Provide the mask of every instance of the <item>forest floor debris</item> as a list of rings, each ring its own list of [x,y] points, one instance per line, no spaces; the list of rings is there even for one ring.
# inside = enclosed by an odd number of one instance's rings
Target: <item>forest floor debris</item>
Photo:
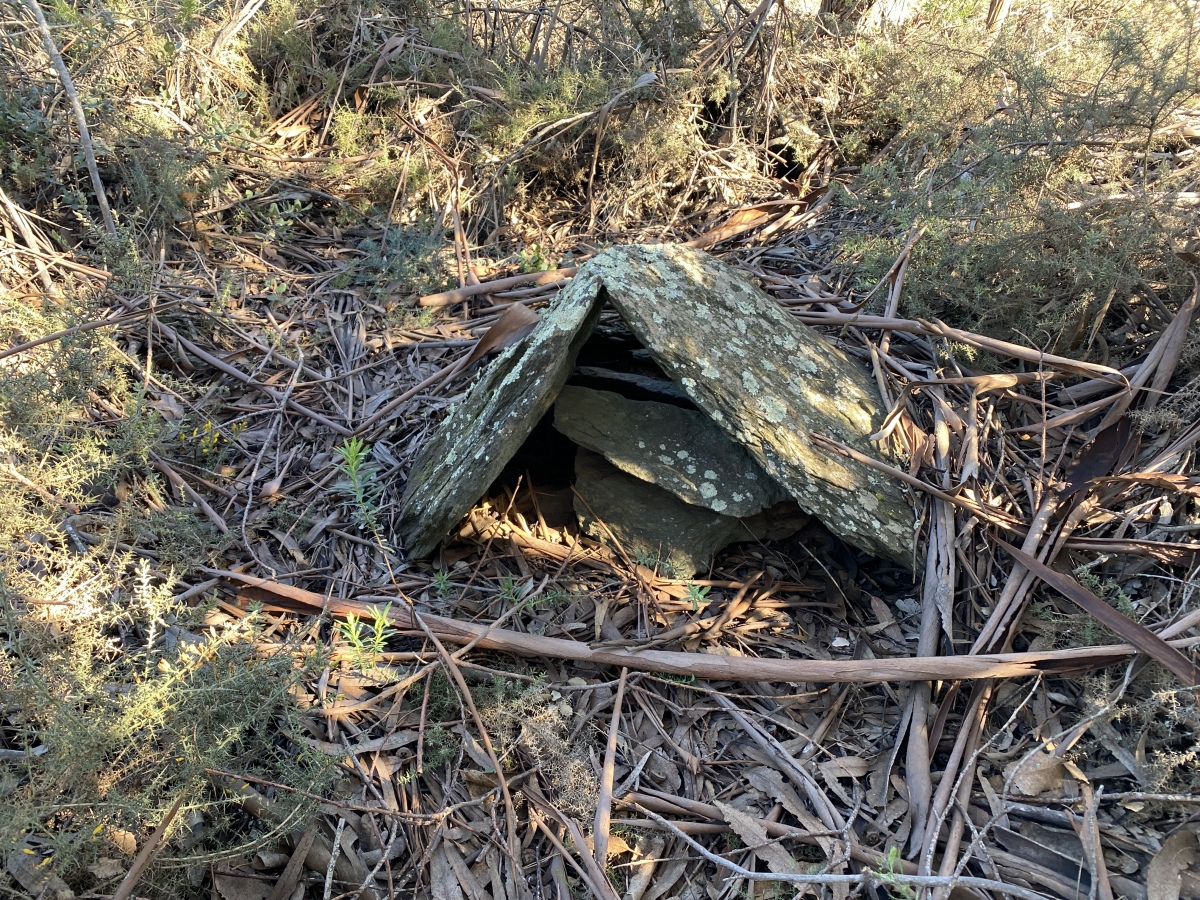
[[[678,3],[639,16],[568,1],[556,6],[432,10],[252,3],[239,12],[165,3],[153,13],[70,3],[44,9],[87,116],[118,234],[109,237],[40,36],[21,9],[0,30],[4,185],[0,195],[1,473],[0,834],[8,893],[177,897],[390,896],[707,898],[874,895],[1173,898],[1195,895],[1197,561],[1196,370],[1194,40],[1173,4],[1036,7],[929,15],[880,35],[769,3],[685,21]],[[428,563],[391,544],[413,462],[452,407],[606,247],[654,243],[706,249],[759,285],[777,315],[809,325],[868,371],[885,413],[878,431],[906,448],[900,462],[880,461],[830,434],[813,447],[869,467],[920,509],[919,571],[863,554],[812,522],[786,540],[736,543],[688,579],[581,534],[564,472],[534,479],[520,466],[478,486]],[[594,390],[613,379],[591,363],[578,369]]]

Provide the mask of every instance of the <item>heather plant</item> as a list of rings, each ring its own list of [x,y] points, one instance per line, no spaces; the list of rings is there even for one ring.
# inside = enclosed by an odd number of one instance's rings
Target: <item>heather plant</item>
[[[78,890],[97,890],[96,864],[122,854],[121,846],[142,842],[179,797],[190,835],[165,849],[144,885],[162,895],[180,896],[185,863],[208,854],[233,855],[270,836],[267,824],[247,825],[211,782],[211,771],[234,771],[310,788],[325,784],[330,766],[299,752],[300,712],[291,694],[308,669],[287,653],[263,656],[255,647],[264,623],[258,615],[216,623],[213,604],[177,601],[177,579],[218,554],[223,545],[212,526],[192,509],[178,505],[151,465],[151,456],[177,442],[175,427],[160,415],[126,367],[119,347],[101,331],[83,331],[0,362],[0,451],[5,461],[0,507],[0,719],[2,804],[0,846],[35,855],[42,867]],[[95,314],[93,305],[29,307],[0,292],[0,331],[11,344],[60,329]],[[113,412],[104,428],[88,420],[88,405],[98,397]]]

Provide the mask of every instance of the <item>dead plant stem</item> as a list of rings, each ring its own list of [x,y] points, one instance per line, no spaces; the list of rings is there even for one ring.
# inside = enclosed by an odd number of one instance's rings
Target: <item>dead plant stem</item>
[[[620,718],[629,668],[623,667],[620,674],[608,734],[600,780],[600,792],[596,810],[593,834],[594,857],[598,865],[602,868],[606,865],[610,833],[611,813],[616,750],[620,731]]]
[[[53,37],[38,0],[23,0],[26,6],[34,16],[46,51],[67,95],[80,138],[80,142],[98,206],[100,210],[105,230],[109,237],[116,237],[117,232],[114,219],[105,194],[105,189],[98,170],[95,153],[85,115],[72,78],[54,42]]]

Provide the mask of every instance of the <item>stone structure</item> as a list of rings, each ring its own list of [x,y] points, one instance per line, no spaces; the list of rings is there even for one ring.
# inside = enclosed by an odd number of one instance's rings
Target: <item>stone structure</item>
[[[674,246],[632,246],[607,250],[584,265],[525,340],[505,350],[453,410],[419,454],[403,498],[400,529],[408,555],[426,556],[480,497],[562,389],[581,346],[595,326],[603,302],[610,302],[658,365],[709,420],[786,495],[852,545],[911,567],[915,536],[914,516],[900,485],[866,466],[818,448],[809,435],[821,433],[871,456],[887,455],[867,438],[879,428],[886,410],[865,369],[813,330],[796,321],[742,273],[697,250]],[[601,422],[586,428],[577,420],[568,426],[627,470],[640,466],[638,474],[713,512],[720,501],[743,512],[774,495],[766,490],[758,500],[733,501],[751,478],[721,486],[702,476],[715,465],[699,459],[696,473],[662,470],[622,457],[611,435],[601,444]],[[659,439],[674,454],[699,452]],[[738,461],[731,468],[748,473]]]

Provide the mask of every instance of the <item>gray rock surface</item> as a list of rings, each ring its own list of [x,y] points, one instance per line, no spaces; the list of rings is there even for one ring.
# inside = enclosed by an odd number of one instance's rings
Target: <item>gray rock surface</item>
[[[787,494],[772,481],[747,449],[734,443],[702,413],[656,402],[631,400],[613,392],[566,385],[554,405],[554,427],[577,444],[602,455],[622,471],[663,488],[689,504],[701,506],[723,515],[741,518],[752,516],[787,498]]]
[[[757,539],[777,539],[793,534],[809,520],[792,501],[744,520],[721,515],[703,507],[687,503],[667,491],[625,473],[596,453],[580,448],[576,458],[575,508],[586,534],[609,545],[617,544],[635,562],[646,564],[665,563],[663,574],[685,579],[707,568],[716,552],[731,543]]]
[[[584,264],[573,281],[544,312],[532,334],[499,355],[418,452],[402,501],[398,528],[408,557],[427,556],[490,485],[554,401],[574,365],[579,349],[595,327],[606,296],[658,365],[733,442],[746,448],[777,485],[848,543],[911,567],[915,540],[914,515],[899,484],[864,465],[823,451],[810,439],[810,432],[822,433],[877,459],[887,454],[867,438],[882,425],[884,406],[865,368],[783,310],[743,274],[699,251],[676,246],[634,246],[610,249]],[[708,554],[708,538],[688,555],[692,563]],[[680,505],[711,514],[649,484],[640,490],[659,490]],[[706,526],[686,525],[684,533],[706,534]]]
[[[619,247],[604,252],[587,264],[587,273],[601,280],[612,304],[661,367],[730,438],[749,449],[772,478],[844,540],[873,554],[912,566],[915,537],[914,514],[900,486],[871,468],[820,449],[809,438],[810,431],[827,435],[877,459],[882,451],[867,438],[881,426],[885,412],[880,396],[864,368],[807,326],[796,321],[743,274],[700,251],[673,245]]]
[[[577,354],[599,319],[601,285],[597,277],[581,271],[543,313],[537,326],[525,339],[505,349],[489,366],[420,450],[409,475],[402,501],[398,528],[407,557],[426,557],[487,489],[551,405],[572,370]]]
[[[598,367],[581,365],[577,368],[573,379],[584,383],[580,385],[598,390],[608,390],[630,396],[634,399],[642,399],[660,402],[691,404],[686,394],[672,381],[631,372],[625,372]]]

